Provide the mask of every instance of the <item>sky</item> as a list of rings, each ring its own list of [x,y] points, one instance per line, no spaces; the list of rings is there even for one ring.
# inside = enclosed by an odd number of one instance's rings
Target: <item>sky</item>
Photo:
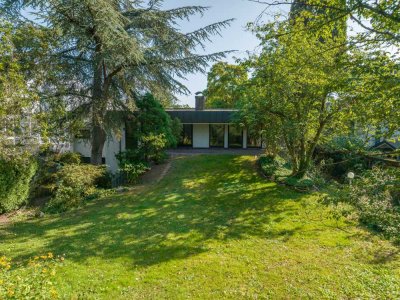
[[[165,0],[163,7],[167,9],[177,7],[193,5],[198,5],[210,7],[203,17],[192,17],[189,23],[185,21],[180,24],[182,32],[189,32],[215,22],[233,18],[235,19],[231,26],[221,31],[221,36],[214,36],[211,43],[206,44],[206,52],[211,53],[229,50],[236,50],[238,51],[230,55],[224,60],[233,63],[235,57],[240,58],[247,56],[247,51],[253,52],[257,49],[259,42],[257,38],[251,33],[245,30],[246,24],[256,20],[266,7],[262,4],[251,2],[247,0]],[[192,107],[194,106],[194,94],[199,91],[203,91],[207,86],[207,74],[197,73],[187,76],[187,81],[183,82],[190,91],[191,95],[177,95],[180,104],[187,104]],[[267,15],[264,19],[268,18]]]

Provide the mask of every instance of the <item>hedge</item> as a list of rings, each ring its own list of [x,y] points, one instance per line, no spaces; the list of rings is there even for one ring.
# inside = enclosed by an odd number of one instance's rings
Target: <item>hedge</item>
[[[36,160],[30,157],[28,158],[24,157],[18,158],[11,158],[0,157],[0,213],[8,212],[17,209],[28,201],[31,181],[37,171],[38,165]]]

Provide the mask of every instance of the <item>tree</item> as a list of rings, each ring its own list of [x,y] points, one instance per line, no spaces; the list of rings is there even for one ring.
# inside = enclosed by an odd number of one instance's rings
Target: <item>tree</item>
[[[2,154],[13,153],[16,149],[15,144],[17,140],[21,141],[29,137],[29,126],[26,117],[29,117],[29,109],[32,109],[33,99],[34,95],[29,91],[28,86],[22,71],[19,59],[16,53],[15,37],[19,34],[14,31],[10,23],[0,19],[0,151]]]
[[[356,128],[358,133],[362,133],[366,136],[377,136],[389,138],[400,128],[400,120],[399,115],[400,103],[398,99],[399,73],[398,50],[400,39],[400,18],[399,1],[379,1],[355,0],[310,0],[268,1],[256,1],[270,6],[291,5],[291,17],[299,12],[307,12],[313,17],[305,30],[317,32],[322,28],[332,28],[334,34],[339,20],[348,20],[348,27],[355,25],[356,30],[340,42],[337,47],[348,46],[352,53],[350,69],[353,79],[347,88],[347,92],[353,99],[357,99],[358,105],[346,116],[348,124],[353,124],[357,126],[346,126],[351,128],[340,127],[351,133],[352,129]],[[283,22],[290,22],[290,18]],[[321,11],[326,13],[318,15]]]
[[[166,142],[166,147],[175,147],[177,143],[176,135],[174,130],[178,130],[175,123],[165,111],[161,104],[156,100],[154,96],[150,94],[146,94],[146,95],[142,97],[138,97],[136,101],[138,110],[138,115],[135,121],[138,124],[137,129],[137,140],[140,141],[142,137],[150,134],[157,135],[164,135]]]
[[[350,76],[348,69],[348,48],[338,47],[343,37],[332,34],[335,27],[329,26],[316,31],[307,30],[309,25],[319,17],[306,12],[297,14],[291,22],[270,23],[257,28],[257,34],[262,39],[263,51],[259,57],[255,57],[248,63],[252,68],[252,77],[248,85],[250,98],[244,101],[242,113],[245,120],[254,126],[271,128],[274,133],[283,141],[292,165],[292,176],[303,177],[309,169],[316,146],[323,136],[324,130],[335,121],[337,116],[347,111],[353,104],[353,100],[346,93],[344,87],[349,84]],[[254,115],[260,115],[259,119]]]
[[[292,10],[302,10],[330,12],[318,20],[320,21],[313,24],[315,29],[332,22],[335,23],[338,18],[343,18],[348,20],[361,29],[352,38],[347,40],[351,44],[368,44],[373,43],[382,45],[393,45],[398,46],[400,41],[400,35],[399,30],[400,18],[399,1],[380,1],[358,0],[344,0],[340,1],[334,0],[280,0],[276,1],[268,0],[249,0],[249,1],[266,4],[269,8],[273,6],[290,6]]]
[[[143,1],[129,0],[97,0],[93,1],[83,0],[50,0],[17,1],[5,0],[1,7],[8,18],[17,23],[33,23],[21,16],[21,10],[30,9],[36,11],[39,21],[31,26],[43,27],[57,34],[58,43],[51,53],[51,69],[55,71],[41,90],[46,93],[46,100],[54,107],[59,108],[64,106],[71,112],[60,118],[66,120],[74,119],[84,121],[91,127],[91,163],[101,165],[103,145],[110,130],[119,128],[122,121],[121,114],[109,114],[108,111],[115,110],[126,112],[135,110],[134,101],[135,96],[147,92],[151,92],[158,97],[167,96],[188,91],[178,80],[184,78],[186,74],[199,71],[203,72],[208,63],[223,58],[225,53],[218,53],[207,55],[198,55],[193,52],[199,46],[204,46],[204,42],[229,24],[229,20],[213,24],[189,33],[182,33],[178,28],[177,21],[187,19],[196,14],[205,14],[207,7],[195,6],[182,7],[169,10],[162,10],[162,0],[148,1],[147,7],[142,5]]]
[[[248,76],[247,71],[243,65],[239,64],[237,65],[229,64],[225,62],[219,62],[214,64],[208,74],[207,87],[205,94],[207,97],[207,107],[212,108],[232,108],[236,107],[243,91],[243,83],[247,82]]]

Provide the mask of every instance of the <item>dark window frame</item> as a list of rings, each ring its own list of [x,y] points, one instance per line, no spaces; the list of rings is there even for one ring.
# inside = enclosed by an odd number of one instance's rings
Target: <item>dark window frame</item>
[[[225,146],[225,124],[217,123],[210,123],[209,126],[209,148],[224,148]],[[212,146],[211,143],[211,127],[212,125],[216,125],[223,126],[223,138],[222,145],[218,146]]]
[[[233,125],[229,124],[228,127],[228,148],[239,149],[243,149],[244,144],[243,141],[244,131],[242,127],[235,125]],[[235,127],[236,126],[241,129],[241,146],[238,147],[234,146],[233,147],[231,146],[230,131],[231,127]]]
[[[190,139],[191,143],[187,145],[186,145],[179,143],[178,142],[178,147],[182,147],[183,148],[188,147],[192,147],[193,149],[193,145],[194,129],[194,124],[188,123],[183,123],[182,126],[182,135],[183,135],[185,131],[184,128],[185,124],[187,126],[188,124],[191,128],[191,141]]]

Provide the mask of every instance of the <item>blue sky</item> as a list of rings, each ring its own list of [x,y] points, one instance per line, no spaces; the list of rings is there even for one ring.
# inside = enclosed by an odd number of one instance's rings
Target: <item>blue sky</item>
[[[260,41],[251,33],[246,31],[245,27],[247,23],[255,20],[265,8],[265,5],[260,4],[244,0],[165,0],[163,8],[169,8],[193,5],[210,6],[209,11],[202,17],[194,17],[188,22],[182,22],[181,29],[184,32],[189,32],[212,23],[232,18],[236,19],[231,26],[225,29],[221,32],[222,36],[215,36],[211,42],[207,44],[206,52],[210,53],[228,50],[237,50],[237,52],[227,57],[226,61],[233,62],[235,57],[243,57],[247,56],[246,51],[255,51]],[[198,73],[187,76],[188,80],[184,83],[192,93],[191,95],[176,95],[182,104],[188,104],[194,107],[194,92],[205,90],[207,83],[207,75]]]

